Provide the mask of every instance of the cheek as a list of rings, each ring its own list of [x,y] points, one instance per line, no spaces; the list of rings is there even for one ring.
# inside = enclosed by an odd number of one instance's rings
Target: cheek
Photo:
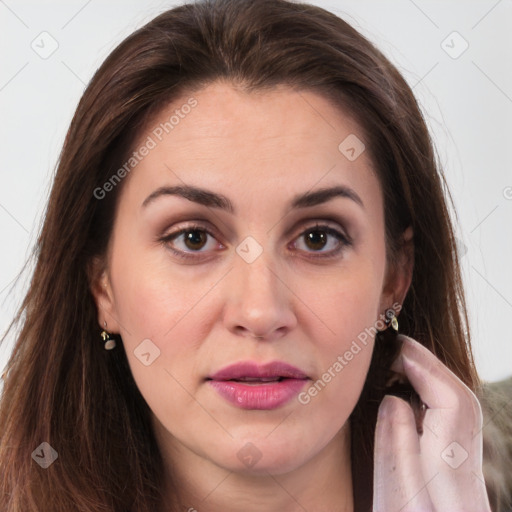
[[[309,321],[304,323],[309,329],[309,337],[316,340],[327,352],[342,350],[367,329],[374,326],[379,317],[383,271],[382,265],[376,265],[368,261],[367,263],[351,266],[336,274],[326,275],[314,280],[309,279],[302,281],[302,287],[294,288],[310,309]],[[319,332],[323,333],[319,339]]]
[[[326,280],[323,287],[308,287],[304,292],[310,299],[311,310],[309,323],[303,322],[309,329],[308,338],[314,341],[315,356],[320,363],[322,372],[302,396],[301,402],[306,405],[311,404],[321,415],[324,421],[333,421],[338,424],[341,415],[345,420],[349,416],[359,397],[366,378],[372,355],[379,311],[383,266],[369,263],[358,268],[352,267],[350,273],[340,273],[337,279]]]
[[[207,331],[198,301],[201,296],[201,290],[185,290],[174,283],[171,287],[163,276],[147,275],[142,280],[120,285],[118,292],[125,297],[119,301],[119,313],[129,332],[124,332],[122,338],[131,372],[138,388],[151,410],[171,428],[174,423],[171,418],[179,417],[184,411],[195,416],[201,415],[194,396],[198,384],[196,366],[201,357],[200,351],[201,341],[207,337]]]
[[[138,253],[136,248],[131,247],[129,251],[118,250],[112,254],[111,269],[117,319],[121,327],[122,340],[133,376],[143,396],[152,408],[171,407],[173,403],[183,403],[191,401],[190,396],[183,392],[183,388],[192,389],[194,385],[195,366],[199,357],[200,342],[207,337],[209,329],[205,315],[210,313],[204,310],[202,299],[215,284],[211,278],[197,281],[188,279],[183,276],[170,273],[168,266],[148,262],[147,254]],[[179,400],[169,400],[170,395]]]
[[[369,363],[373,346],[373,340],[378,314],[379,296],[373,287],[366,289],[358,282],[353,289],[347,287],[337,294],[337,300],[333,300],[329,306],[329,312],[326,318],[334,332],[331,343],[327,341],[322,344],[324,357],[322,357],[326,368],[330,368],[335,361],[342,360],[343,372],[351,374],[357,368],[365,368]]]
[[[138,249],[136,245],[127,245],[124,249],[121,242],[112,254],[111,267],[113,288],[115,300],[115,308],[124,338],[134,343],[145,338],[154,338],[155,343],[161,343],[163,338],[168,338],[180,323],[185,320],[198,303],[202,295],[205,295],[215,282],[211,278],[193,279],[185,273],[173,272],[164,251]]]

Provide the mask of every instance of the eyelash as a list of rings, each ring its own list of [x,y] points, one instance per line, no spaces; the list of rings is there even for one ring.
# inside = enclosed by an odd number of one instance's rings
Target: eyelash
[[[335,237],[339,241],[340,245],[334,250],[324,253],[317,251],[308,252],[310,258],[315,259],[325,259],[337,257],[339,253],[353,244],[352,240],[346,235],[328,225],[318,223],[313,226],[309,227],[301,232],[294,240],[293,244],[307,233],[316,231],[320,231]],[[213,232],[204,226],[194,224],[186,227],[160,238],[159,242],[167,246],[171,250],[174,255],[182,259],[189,260],[197,260],[197,254],[201,254],[201,251],[183,251],[173,248],[170,243],[183,234],[194,231],[199,231],[205,233],[215,239],[217,238]]]

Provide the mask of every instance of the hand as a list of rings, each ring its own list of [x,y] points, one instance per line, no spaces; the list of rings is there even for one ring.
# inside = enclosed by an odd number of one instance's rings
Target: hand
[[[482,471],[482,414],[480,404],[472,391],[426,348],[410,337],[399,335],[403,345],[400,355],[392,366],[393,370],[405,376],[427,407],[423,421],[423,434],[418,434],[415,415],[410,405],[398,397],[386,395],[380,406],[376,428],[375,442],[374,491],[373,512],[491,512]]]

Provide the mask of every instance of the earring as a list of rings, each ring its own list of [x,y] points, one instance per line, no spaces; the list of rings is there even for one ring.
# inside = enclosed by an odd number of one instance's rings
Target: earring
[[[115,348],[116,344],[115,340],[110,338],[110,334],[106,330],[107,325],[106,321],[104,322],[105,330],[102,331],[101,336],[104,342],[105,342],[104,347],[107,350],[111,350]]]
[[[389,324],[396,331],[398,332],[398,321],[395,312],[392,308],[390,308],[386,310],[385,314],[386,320],[385,318],[385,323],[389,328]]]

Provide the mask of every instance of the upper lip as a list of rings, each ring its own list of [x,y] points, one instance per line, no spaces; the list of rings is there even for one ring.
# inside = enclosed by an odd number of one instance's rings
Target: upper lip
[[[213,380],[235,380],[243,378],[283,378],[306,379],[309,377],[303,371],[287,363],[278,361],[261,365],[251,361],[237,363],[227,366],[207,378]]]

